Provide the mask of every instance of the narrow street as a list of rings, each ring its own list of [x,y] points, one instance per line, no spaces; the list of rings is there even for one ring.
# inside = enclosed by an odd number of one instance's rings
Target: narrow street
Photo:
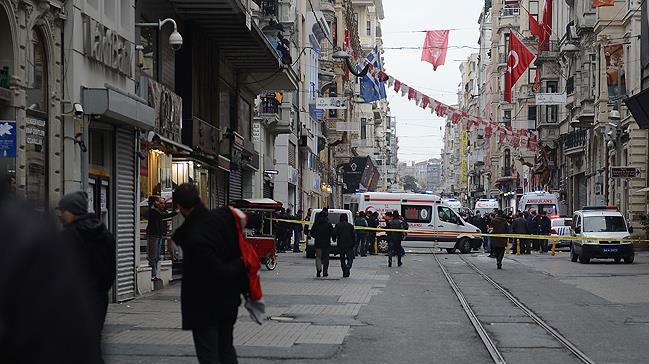
[[[355,260],[351,278],[342,280],[338,260],[332,260],[329,279],[316,279],[312,260],[290,253],[280,255],[279,267],[274,271],[261,271],[268,311],[263,326],[254,325],[242,307],[234,335],[241,363],[319,362],[360,363],[487,363],[493,361],[431,253],[411,253],[405,257],[403,268],[388,268],[384,256],[372,256]],[[649,293],[638,288],[649,283],[649,255],[641,252],[633,265],[594,262],[589,265],[571,263],[566,253],[556,255],[507,256],[502,271],[496,271],[494,261],[480,253],[459,256],[440,253],[436,256],[456,282],[482,325],[506,361],[512,363],[564,363],[579,362],[558,342],[541,329],[470,268],[467,262],[484,272],[596,363],[626,363],[641,362],[649,355],[648,338],[649,313],[646,309]],[[179,283],[154,294],[121,304],[110,305],[104,337],[107,363],[195,363],[194,350],[190,332],[180,330]]]

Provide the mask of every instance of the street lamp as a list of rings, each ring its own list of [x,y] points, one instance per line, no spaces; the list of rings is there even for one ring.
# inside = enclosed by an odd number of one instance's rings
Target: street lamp
[[[351,73],[357,77],[364,77],[368,73],[370,66],[369,62],[365,67],[361,72],[356,72],[350,60],[351,56],[345,51],[340,49],[338,49],[332,54],[332,58],[338,60],[344,60],[345,63],[350,73]]]

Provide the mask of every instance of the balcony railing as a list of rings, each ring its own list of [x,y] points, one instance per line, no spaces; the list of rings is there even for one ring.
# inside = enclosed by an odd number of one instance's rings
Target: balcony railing
[[[567,135],[564,144],[564,151],[568,152],[569,151],[585,147],[587,140],[587,130],[579,130],[570,133]]]
[[[275,97],[266,96],[261,98],[260,113],[263,114],[279,114],[279,103],[275,98]]]
[[[276,0],[262,0],[261,3],[261,10],[264,16],[277,16],[278,5],[278,1]]]
[[[506,7],[501,10],[501,16],[515,16],[520,14],[520,8],[516,7]]]

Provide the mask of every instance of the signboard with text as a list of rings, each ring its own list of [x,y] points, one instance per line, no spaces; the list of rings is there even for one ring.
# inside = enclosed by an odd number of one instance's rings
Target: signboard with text
[[[331,109],[348,109],[348,99],[344,97],[320,97],[316,99],[316,108],[324,110]]]
[[[535,95],[536,99],[536,105],[562,105],[567,103],[567,93],[539,93]]]
[[[16,121],[0,120],[0,157],[12,158],[16,157]]]
[[[612,166],[610,174],[611,178],[633,178],[640,177],[641,173],[640,169],[636,167],[622,166]]]

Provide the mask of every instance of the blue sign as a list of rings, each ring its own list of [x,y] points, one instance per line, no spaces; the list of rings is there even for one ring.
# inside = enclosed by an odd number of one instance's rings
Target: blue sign
[[[16,158],[16,122],[14,121],[0,120],[0,158]]]

